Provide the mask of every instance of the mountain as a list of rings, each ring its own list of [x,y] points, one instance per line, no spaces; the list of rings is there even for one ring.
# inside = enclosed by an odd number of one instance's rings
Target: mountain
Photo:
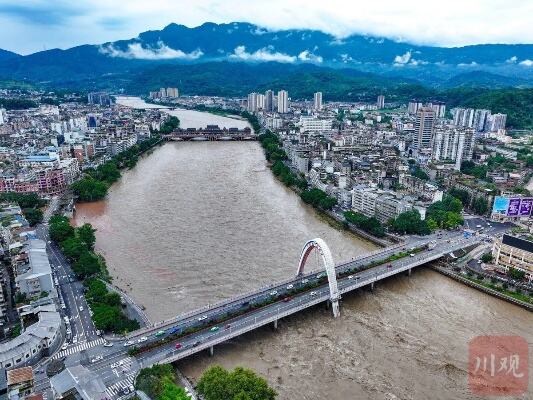
[[[484,71],[474,71],[470,72],[459,74],[447,80],[440,86],[449,88],[458,87],[471,87],[495,89],[497,88],[520,87],[527,87],[531,86],[531,81],[524,78],[499,75]]]
[[[22,57],[16,53],[9,51],[1,49],[0,50],[0,62],[4,61],[5,60],[12,59],[18,57]]]
[[[292,30],[268,31],[254,24],[234,22],[227,24],[206,23],[192,29],[183,25],[171,24],[160,30],[146,31],[135,38],[96,45],[83,45],[64,50],[54,49],[23,56],[4,57],[0,52],[0,79],[22,79],[52,84],[70,85],[82,82],[92,82],[114,76],[121,82],[131,81],[131,77],[154,67],[173,65],[195,65],[221,61],[257,64],[268,62],[276,62],[286,66],[309,65],[339,69],[349,69],[380,74],[389,78],[411,79],[433,86],[447,86],[453,83],[453,78],[458,75],[464,75],[459,84],[468,84],[470,78],[475,82],[476,74],[468,74],[473,71],[480,71],[500,76],[498,86],[519,84],[529,86],[533,85],[533,44],[506,45],[494,44],[448,48],[416,45],[384,38],[356,35],[340,39],[324,32],[313,30]],[[489,85],[492,78],[485,80],[484,84]]]

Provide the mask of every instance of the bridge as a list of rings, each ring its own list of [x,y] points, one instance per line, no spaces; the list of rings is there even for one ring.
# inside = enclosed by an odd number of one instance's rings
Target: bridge
[[[207,125],[207,127],[198,129],[195,128],[179,129],[169,134],[163,136],[164,140],[175,141],[234,141],[253,140],[257,140],[258,136],[248,127],[243,129],[233,128],[221,128],[217,125]]]
[[[401,273],[410,274],[412,269],[440,258],[455,251],[478,243],[483,239],[479,236],[466,239],[459,232],[454,232],[449,240],[442,239],[437,247],[432,248],[433,241],[428,239],[415,241],[407,247],[400,244],[335,266],[328,247],[322,239],[311,240],[304,245],[295,277],[220,303],[193,311],[180,316],[131,333],[125,339],[130,345],[129,352],[136,357],[141,367],[146,367],[154,364],[175,362],[205,350],[212,355],[214,351],[214,346],[263,326],[270,324],[277,328],[278,320],[322,303],[331,307],[334,318],[340,315],[340,300],[343,295],[366,286],[374,288],[375,283]],[[325,271],[304,272],[307,259],[315,250],[322,260]]]

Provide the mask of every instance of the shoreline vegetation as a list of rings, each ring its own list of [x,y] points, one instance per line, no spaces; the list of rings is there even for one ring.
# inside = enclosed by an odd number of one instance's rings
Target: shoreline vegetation
[[[93,312],[92,318],[97,329],[107,332],[120,333],[130,332],[139,328],[139,323],[135,320],[129,319],[124,313],[121,307],[121,299],[118,293],[109,292],[103,281],[111,280],[104,257],[94,251],[96,239],[95,234],[96,230],[88,223],[76,228],[71,225],[67,217],[56,215],[50,218],[49,224],[50,238],[60,246],[62,252],[72,265],[73,271],[77,278],[83,282],[86,292],[86,299]]]

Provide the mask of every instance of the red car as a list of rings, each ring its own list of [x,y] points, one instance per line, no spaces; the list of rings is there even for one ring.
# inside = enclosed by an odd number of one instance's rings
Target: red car
[[[293,298],[289,296],[287,298],[286,296],[283,300],[283,302],[288,302]]]
[[[182,344],[180,343],[176,343],[175,348],[176,349],[180,349],[182,346]]]

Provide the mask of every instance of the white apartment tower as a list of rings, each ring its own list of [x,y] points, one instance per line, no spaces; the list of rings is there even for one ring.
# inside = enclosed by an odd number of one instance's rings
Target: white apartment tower
[[[318,111],[322,110],[322,92],[318,92],[314,93],[314,110]]]
[[[431,149],[435,123],[436,116],[434,111],[430,108],[423,108],[418,109],[416,116],[415,129],[413,144],[414,148],[418,150],[418,151]]]
[[[288,113],[289,104],[288,103],[288,92],[284,90],[280,90],[279,92],[278,90],[278,98],[277,107],[278,113]]]
[[[439,161],[450,161],[455,162],[455,169],[460,170],[461,163],[465,160],[471,160],[473,153],[475,141],[474,129],[462,129],[455,127],[446,127],[437,129],[433,141],[432,159]]]
[[[379,95],[377,98],[377,102],[376,104],[378,109],[383,109],[385,106],[385,96],[383,95]]]

